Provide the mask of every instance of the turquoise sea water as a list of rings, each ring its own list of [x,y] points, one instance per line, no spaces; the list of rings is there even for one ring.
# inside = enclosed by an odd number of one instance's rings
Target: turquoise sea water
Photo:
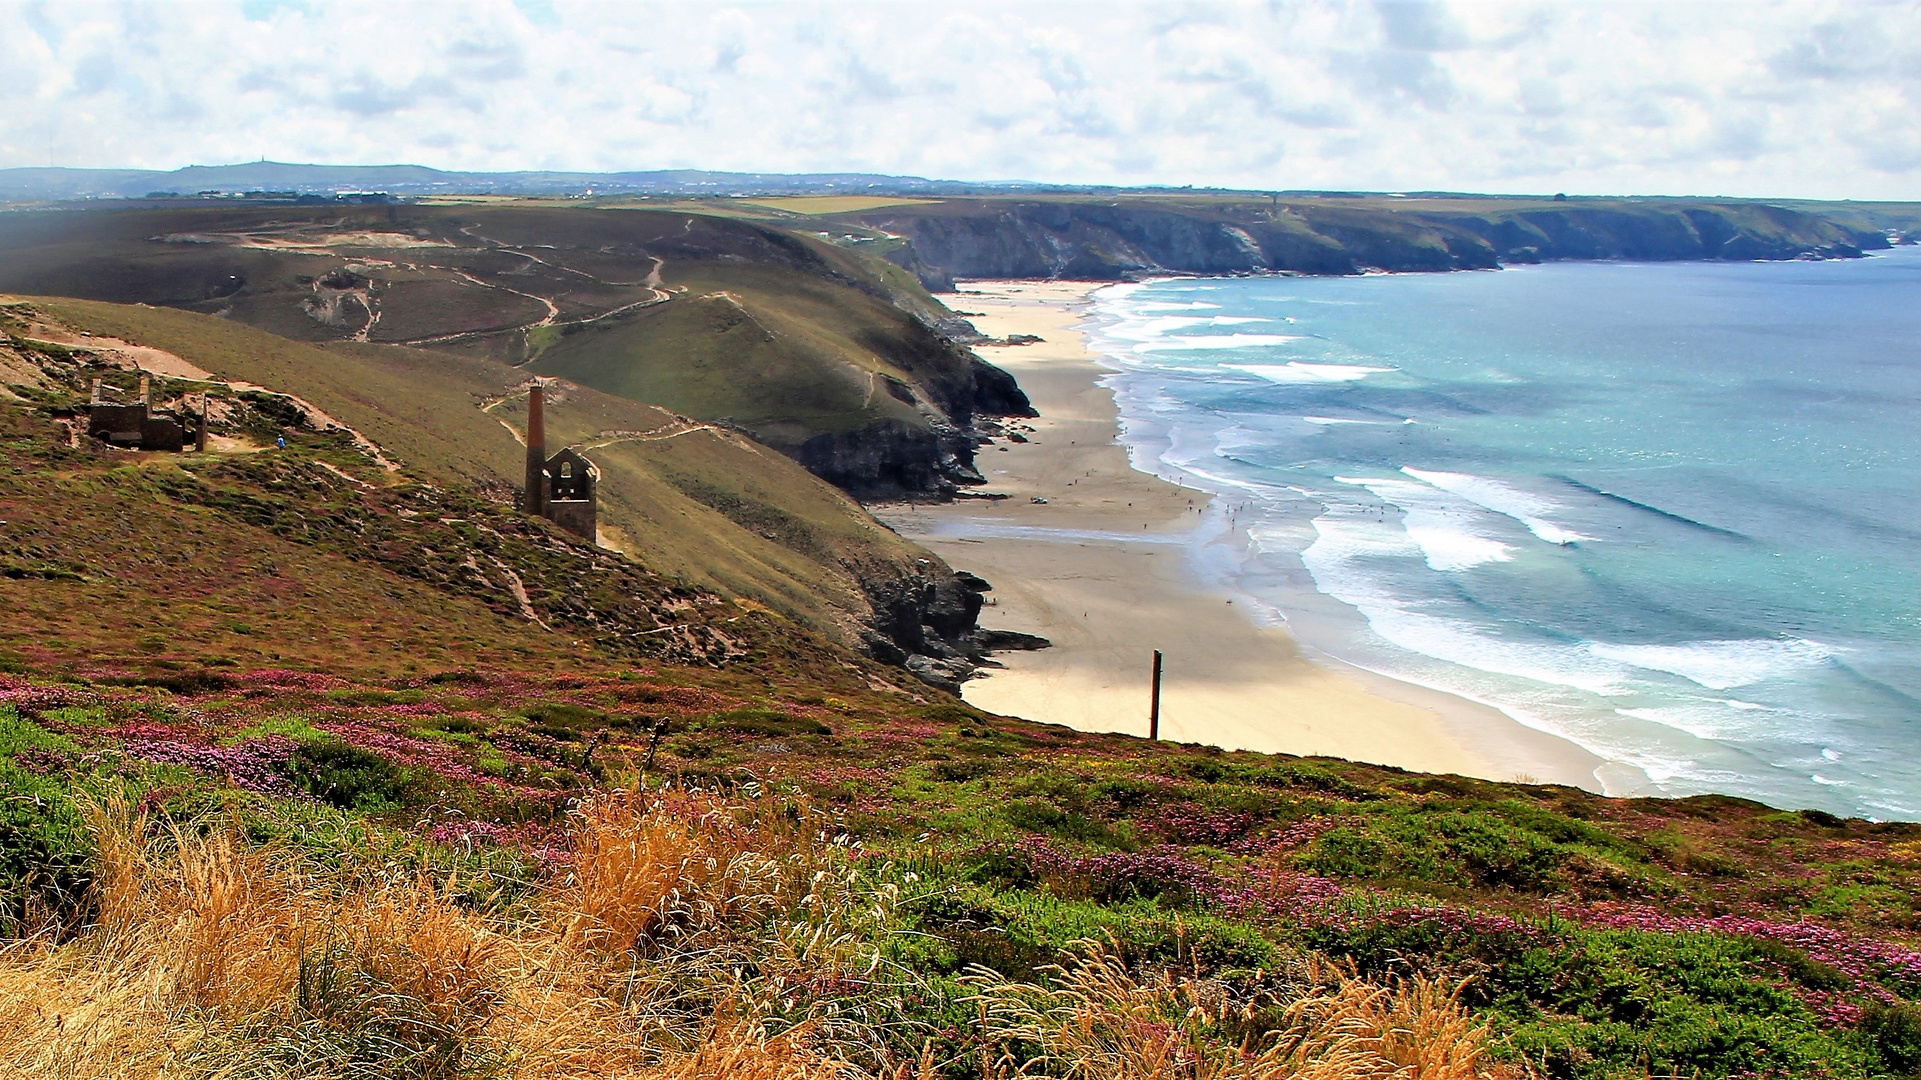
[[[1167,281],[1110,288],[1096,295],[1092,342],[1110,358],[1127,443],[1137,466],[1216,492],[1198,559],[1318,648],[1363,667],[1493,704],[1528,725],[1566,737],[1610,762],[1596,776],[1611,793],[1721,792],[1880,818],[1921,819],[1921,248],[1899,248],[1871,259],[1815,263],[1560,264],[1483,273]]]

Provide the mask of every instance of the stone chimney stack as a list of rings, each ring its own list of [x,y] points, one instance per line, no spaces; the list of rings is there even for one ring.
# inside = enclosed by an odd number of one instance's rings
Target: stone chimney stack
[[[151,408],[151,380],[149,375],[142,373],[139,382],[139,404]]]
[[[545,468],[544,393],[542,382],[535,380],[529,391],[527,430],[527,447],[524,509],[531,514],[544,517],[547,501]]]
[[[202,408],[199,413],[195,438],[195,453],[205,453],[207,448],[209,403],[210,399],[208,394],[203,392],[202,401]]]

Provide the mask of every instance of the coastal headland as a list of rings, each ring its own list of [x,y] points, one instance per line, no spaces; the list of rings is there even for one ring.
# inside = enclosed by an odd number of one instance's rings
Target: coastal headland
[[[876,515],[903,535],[993,583],[982,625],[1046,637],[1052,648],[996,655],[1002,667],[965,684],[964,699],[984,710],[1087,730],[1146,734],[1152,650],[1165,654],[1161,738],[1259,751],[1331,756],[1419,770],[1504,779],[1523,778],[1595,788],[1598,759],[1572,744],[1528,729],[1489,707],[1364,672],[1309,653],[1283,629],[1257,625],[1245,600],[1202,582],[1188,562],[1204,509],[1212,496],[1133,469],[1123,448],[1113,393],[1100,382],[1107,372],[1079,329],[1098,282],[964,281],[949,303],[993,340],[1034,342],[977,346],[990,362],[1014,375],[1041,415],[1009,426],[1014,435],[979,457],[987,491],[1007,498],[878,507]]]

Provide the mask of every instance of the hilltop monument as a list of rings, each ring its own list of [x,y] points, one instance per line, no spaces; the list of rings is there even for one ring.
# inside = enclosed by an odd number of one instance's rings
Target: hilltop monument
[[[597,466],[571,446],[547,458],[544,424],[544,384],[536,378],[529,390],[526,456],[526,470],[523,509],[528,513],[546,518],[563,528],[591,541],[597,539]]]

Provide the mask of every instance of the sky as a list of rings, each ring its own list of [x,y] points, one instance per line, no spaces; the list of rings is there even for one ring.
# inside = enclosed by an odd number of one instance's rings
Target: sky
[[[462,0],[458,3],[279,0],[0,1],[0,165],[156,168],[262,160],[343,164],[412,163],[450,169],[866,171],[955,179],[1267,189],[1432,190],[1921,199],[1921,0],[1814,2],[1302,2],[662,3],[615,0]]]

